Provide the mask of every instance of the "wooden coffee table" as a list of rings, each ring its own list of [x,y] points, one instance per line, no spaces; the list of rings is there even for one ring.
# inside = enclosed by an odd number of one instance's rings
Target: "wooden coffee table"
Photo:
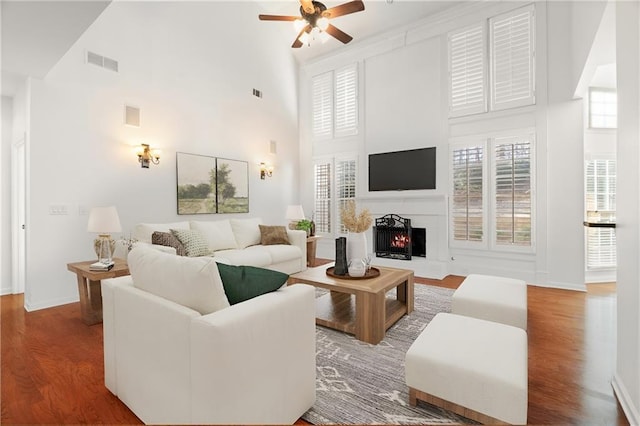
[[[384,338],[386,330],[403,316],[413,311],[414,307],[414,273],[410,270],[382,267],[375,267],[381,272],[378,277],[366,279],[339,279],[327,275],[326,270],[334,264],[330,264],[313,268],[291,275],[288,280],[288,284],[303,283],[330,290],[328,294],[316,299],[316,324],[353,334],[359,340],[373,344],[377,344]],[[396,288],[396,298],[387,298],[386,293]]]

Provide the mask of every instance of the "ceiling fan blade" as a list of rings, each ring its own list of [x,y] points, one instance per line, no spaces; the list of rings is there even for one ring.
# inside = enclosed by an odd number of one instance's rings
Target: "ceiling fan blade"
[[[330,24],[329,24],[325,31],[326,32],[343,43],[349,43],[353,38],[349,35],[334,26]]]
[[[361,11],[365,9],[364,3],[360,0],[355,0],[350,2],[342,4],[332,8],[327,9],[322,15],[330,19],[349,14]]]
[[[301,18],[298,16],[292,16],[274,15],[270,15],[260,14],[259,16],[259,20],[268,21],[294,21]]]
[[[300,40],[301,35],[306,32],[309,33],[312,29],[311,25],[307,25],[300,31],[291,47],[294,48],[299,48],[303,46],[302,40],[301,42]]]

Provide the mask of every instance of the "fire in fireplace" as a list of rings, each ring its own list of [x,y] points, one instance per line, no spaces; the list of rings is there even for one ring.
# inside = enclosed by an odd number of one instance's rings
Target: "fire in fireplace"
[[[375,225],[373,229],[374,238],[374,249],[377,257],[388,258],[392,258],[404,260],[411,260],[412,256],[426,257],[426,240],[424,228],[415,228],[411,226],[411,220],[394,214],[389,214],[375,220]]]

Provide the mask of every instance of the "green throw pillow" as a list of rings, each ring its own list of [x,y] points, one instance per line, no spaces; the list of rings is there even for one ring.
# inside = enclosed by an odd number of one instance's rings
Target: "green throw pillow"
[[[287,274],[267,269],[249,266],[237,266],[217,263],[218,268],[225,292],[231,305],[245,301],[257,296],[271,292],[276,290],[286,283],[289,276]]]

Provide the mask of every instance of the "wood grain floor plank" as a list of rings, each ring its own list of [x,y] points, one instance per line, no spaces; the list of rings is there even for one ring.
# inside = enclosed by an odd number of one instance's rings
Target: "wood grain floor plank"
[[[121,402],[104,387],[102,324],[87,326],[81,321],[79,304],[75,303],[29,313],[23,311],[23,295],[0,296],[1,364],[0,420],[2,424],[76,424],[141,424],[140,420]],[[533,424],[590,424],[629,425],[615,399],[610,383],[615,363],[615,283],[602,286],[590,286],[587,293],[528,286],[529,398],[528,423]],[[416,277],[416,283],[435,285],[456,289],[464,277],[449,276],[440,281]],[[302,419],[296,424],[306,424]]]

